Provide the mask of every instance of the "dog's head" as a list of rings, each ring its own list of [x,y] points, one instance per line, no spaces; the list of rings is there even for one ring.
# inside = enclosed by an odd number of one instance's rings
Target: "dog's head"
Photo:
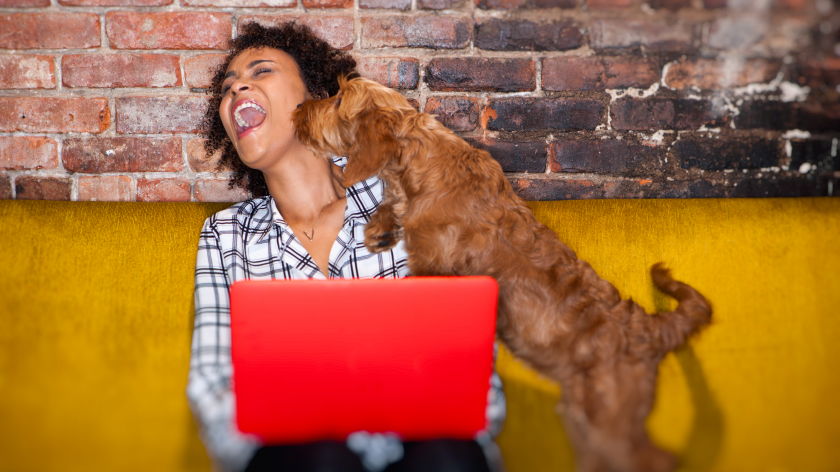
[[[339,80],[340,90],[335,96],[320,100],[311,100],[303,103],[293,116],[298,138],[302,143],[318,154],[325,155],[347,156],[348,162],[345,168],[345,187],[349,187],[378,173],[391,162],[398,161],[400,157],[400,148],[398,138],[406,113],[417,113],[401,94],[368,79],[343,77]]]

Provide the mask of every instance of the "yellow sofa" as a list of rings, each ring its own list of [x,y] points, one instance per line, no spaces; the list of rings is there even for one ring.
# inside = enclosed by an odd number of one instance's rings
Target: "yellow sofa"
[[[646,272],[655,261],[666,261],[676,276],[698,288],[715,305],[714,325],[661,364],[656,406],[648,425],[654,440],[681,457],[683,470],[748,472],[753,471],[827,472],[840,470],[840,234],[840,198],[801,198],[797,199],[617,200],[534,203],[534,213],[603,276],[650,311],[670,309],[672,302],[655,291]],[[0,472],[208,471],[211,467],[197,435],[184,395],[191,335],[193,267],[199,228],[205,218],[226,204],[168,203],[94,203],[31,201],[0,201]],[[510,472],[572,471],[574,460],[560,423],[552,410],[560,387],[541,379],[502,351],[498,365],[508,396],[508,419],[499,441]]]

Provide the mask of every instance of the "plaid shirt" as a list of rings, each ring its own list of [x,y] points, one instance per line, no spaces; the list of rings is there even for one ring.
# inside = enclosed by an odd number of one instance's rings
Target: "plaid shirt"
[[[206,220],[200,236],[195,273],[195,322],[192,343],[187,395],[192,410],[199,423],[205,447],[221,469],[233,471],[244,469],[260,444],[257,438],[240,433],[234,424],[235,405],[231,383],[229,286],[236,281],[246,279],[322,279],[326,278],[284,220],[271,197],[261,197],[242,202],[217,213]],[[377,254],[368,253],[364,245],[364,227],[382,200],[382,183],[376,176],[347,189],[347,206],[343,225],[329,255],[329,278],[396,278],[408,275],[407,256],[401,242],[391,250]],[[498,376],[494,372],[488,397],[488,429],[491,435],[497,434],[505,415],[505,401]],[[343,168],[346,163],[346,158],[336,158],[333,162]],[[364,460],[365,451],[356,450]]]

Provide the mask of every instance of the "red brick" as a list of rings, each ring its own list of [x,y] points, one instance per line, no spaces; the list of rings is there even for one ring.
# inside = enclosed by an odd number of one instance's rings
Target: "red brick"
[[[66,6],[117,6],[140,7],[163,6],[172,4],[174,0],[58,0],[61,5]]]
[[[190,180],[187,178],[137,178],[137,186],[136,201],[141,202],[187,202],[191,200]]]
[[[385,57],[361,57],[356,59],[357,63],[357,70],[362,76],[380,83],[388,87],[400,89],[416,89],[419,81],[419,60],[411,58]]]
[[[297,6],[297,0],[183,0],[183,4],[187,6],[227,7],[235,7],[239,8],[243,7],[254,8],[291,8]]]
[[[550,153],[550,168],[552,172],[579,173],[602,173],[619,175],[636,174],[648,174],[660,171],[665,157],[665,149],[658,147],[611,139],[594,141],[578,140],[563,140],[552,143]]]
[[[110,137],[106,138],[65,139],[62,155],[65,169],[70,172],[87,173],[132,172],[167,172],[178,171],[184,168],[181,150],[181,139],[176,137],[164,139],[125,137]]]
[[[494,159],[500,163],[504,172],[544,173],[546,166],[546,142],[541,140],[521,141],[505,141],[482,137],[483,138],[465,138],[473,147],[488,151]]]
[[[589,180],[531,179],[512,179],[511,183],[515,191],[524,199],[528,201],[547,201],[604,198],[604,193],[602,187]]]
[[[740,138],[717,138],[683,137],[674,143],[671,150],[680,166],[685,169],[695,168],[710,171],[721,171],[727,169],[756,169],[779,165],[781,143],[777,140],[750,137]]]
[[[361,48],[397,47],[415,47],[445,49],[460,49],[469,45],[472,27],[470,17],[460,16],[417,15],[410,16],[365,17],[361,19]]]
[[[50,0],[0,0],[0,8],[13,8],[36,7],[47,7],[51,5]]]
[[[778,28],[779,30],[775,39],[784,39],[789,44],[796,42],[795,34],[790,31],[785,31],[778,25],[770,26],[770,21],[757,15],[728,15],[717,19],[711,22],[706,37],[706,45],[712,48],[727,50],[739,49],[751,46],[760,41],[770,33],[770,28]],[[777,41],[772,41],[778,45]]]
[[[634,0],[587,0],[586,4],[588,8],[593,9],[602,9],[623,8],[627,8],[633,6],[635,2]]]
[[[694,49],[694,25],[677,22],[668,22],[649,20],[610,19],[592,20],[590,31],[592,47],[597,50],[622,49],[634,49],[643,46],[647,51],[658,52],[686,52]]]
[[[651,8],[658,9],[662,8],[670,10],[678,10],[684,8],[691,8],[692,4],[692,0],[650,0],[649,4]]]
[[[196,179],[195,184],[195,200],[201,202],[238,202],[246,200],[250,197],[247,191],[237,186],[232,189],[229,188],[229,180],[225,179]]]
[[[353,5],[353,0],[302,0],[303,7],[308,8],[351,8]]]
[[[93,48],[100,47],[100,24],[98,15],[82,13],[55,13],[51,14],[41,13],[19,13],[8,15],[0,15],[0,49],[56,49],[79,48]]]
[[[543,60],[542,73],[542,86],[545,90],[554,91],[595,90],[615,89],[632,87],[645,89],[658,82],[660,74],[657,61],[652,59],[605,56],[577,57],[568,56]]]
[[[221,150],[217,151],[214,155],[208,158],[206,154],[204,146],[206,141],[205,139],[190,139],[187,143],[187,155],[190,169],[195,172],[207,172],[228,171],[232,170],[228,165],[218,169],[219,162],[221,155]]]
[[[598,100],[574,98],[513,98],[492,100],[482,113],[482,121],[485,128],[492,131],[522,131],[552,129],[564,130],[569,129],[593,130],[601,122],[605,108],[604,103]]]
[[[106,32],[112,48],[117,49],[227,49],[231,34],[231,15],[227,13],[193,12],[170,12],[142,13],[123,11],[106,13]]]
[[[213,78],[217,69],[223,65],[226,56],[222,54],[206,54],[187,58],[184,65],[184,71],[187,85],[191,88],[210,88]]]
[[[524,6],[528,3],[528,0],[474,0],[477,6],[482,9],[499,9],[510,10],[518,8]]]
[[[823,57],[822,60],[810,60],[799,64],[793,72],[791,80],[797,82],[801,85],[806,86],[818,90],[826,88],[835,89],[840,83],[840,58]]]
[[[15,179],[15,187],[16,199],[41,200],[60,200],[69,201],[71,198],[71,192],[72,184],[70,179],[64,178],[23,175],[19,176]]]
[[[535,8],[560,8],[569,9],[577,7],[578,1],[576,0],[531,0],[531,5]]]
[[[5,97],[0,97],[0,131],[47,132],[55,132],[60,133],[75,132],[101,133],[110,127],[110,111],[107,98],[74,98],[28,97],[19,98]]]
[[[417,8],[421,9],[436,10],[442,10],[446,9],[455,8],[459,6],[467,0],[418,0],[417,4]]]
[[[662,99],[654,98],[640,99],[628,98],[618,100],[612,104],[610,110],[612,127],[618,130],[652,130],[671,129],[684,130],[697,129],[704,125],[710,127],[720,127],[728,122],[726,111],[722,104],[717,104],[707,100],[673,99]]]
[[[81,176],[78,182],[78,201],[131,201],[131,178],[127,176]]]
[[[778,73],[780,69],[780,63],[761,59],[753,59],[740,63],[727,62],[723,60],[709,59],[697,59],[674,64],[669,68],[665,81],[669,87],[682,90],[694,87],[702,89],[715,89],[737,87],[741,87],[751,83],[763,83],[771,81]]]
[[[773,5],[773,9],[786,10],[804,10],[806,6],[810,3],[806,0],[774,0]]]
[[[56,87],[55,80],[55,67],[53,56],[37,55],[0,55],[0,89],[35,89],[39,88],[52,89]]]
[[[108,88],[131,87],[173,87],[182,85],[180,69],[180,56],[152,54],[103,54],[101,55],[65,55],[62,60],[63,84],[68,87],[91,87]]]
[[[478,125],[479,111],[479,105],[477,99],[465,97],[431,97],[426,101],[425,112],[429,114],[436,115],[437,120],[447,127],[454,131],[472,131]]]
[[[333,47],[340,50],[349,50],[353,48],[354,38],[354,18],[347,16],[281,15],[265,16],[245,15],[239,18],[238,27],[240,31],[245,24],[256,22],[267,27],[273,26],[292,21],[298,22],[311,28],[317,36],[326,41]]]
[[[172,97],[121,97],[116,99],[117,119],[117,132],[121,134],[195,133],[199,131],[208,102],[208,97],[190,96],[174,96]]]
[[[12,184],[11,177],[4,174],[0,174],[0,200],[9,199],[13,199]]]
[[[475,46],[481,49],[508,51],[512,50],[527,51],[547,51],[575,49],[585,44],[585,39],[582,33],[580,24],[573,20],[565,20],[542,23],[536,23],[525,20],[508,20],[491,18],[478,23],[476,27]]]
[[[44,169],[54,169],[58,167],[57,142],[51,138],[36,136],[38,137],[0,137],[0,169],[7,170]]]
[[[434,58],[427,64],[425,77],[430,89],[437,91],[482,91],[509,92],[532,91],[536,89],[535,68],[534,62],[528,59],[446,58]]]
[[[411,8],[411,0],[359,0],[359,7],[365,9],[386,9],[407,10]]]

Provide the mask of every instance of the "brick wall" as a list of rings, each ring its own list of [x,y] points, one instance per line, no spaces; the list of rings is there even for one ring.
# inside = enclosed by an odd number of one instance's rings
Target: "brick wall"
[[[37,0],[0,0],[0,198],[74,200],[182,201],[229,201],[247,198],[241,191],[227,189],[225,172],[215,172],[215,162],[206,159],[196,130],[207,101],[208,72],[223,56],[227,42],[245,22],[273,23],[293,19],[304,22],[335,46],[356,56],[361,74],[398,89],[474,145],[488,150],[500,161],[515,187],[526,199],[833,195],[840,184],[840,159],[836,158],[840,129],[840,0]]]

